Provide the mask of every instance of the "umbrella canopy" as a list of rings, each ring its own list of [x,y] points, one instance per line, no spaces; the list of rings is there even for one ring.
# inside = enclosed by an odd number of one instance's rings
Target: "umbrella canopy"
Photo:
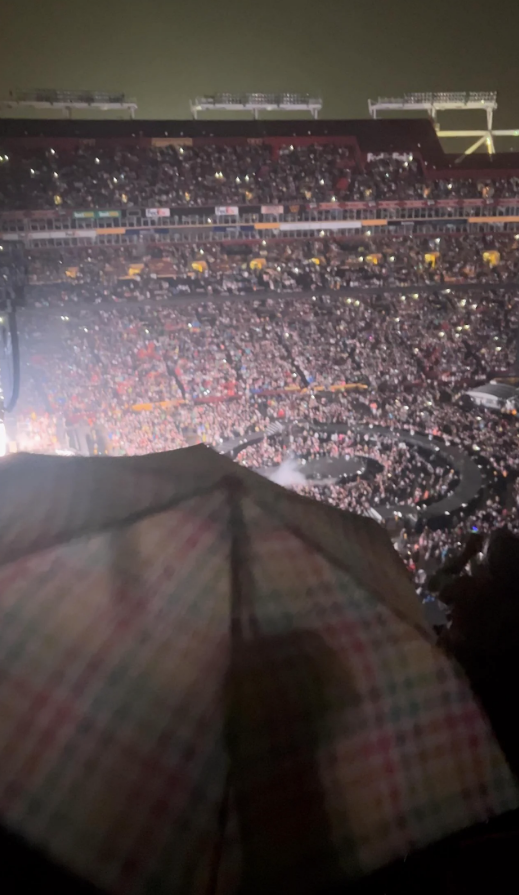
[[[297,496],[202,447],[138,458],[13,457],[0,467],[0,817],[5,825],[79,875],[110,892],[163,895],[233,892],[241,885],[252,891],[305,893],[362,876],[411,851],[519,805],[519,793],[508,766],[464,678],[435,646],[406,572],[384,531],[376,523]]]

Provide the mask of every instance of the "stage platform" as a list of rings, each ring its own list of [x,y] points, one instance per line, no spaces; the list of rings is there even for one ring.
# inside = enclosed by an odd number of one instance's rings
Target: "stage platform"
[[[445,462],[449,463],[458,473],[460,481],[455,490],[448,496],[422,509],[409,505],[398,505],[376,506],[376,512],[383,519],[393,518],[397,514],[403,517],[421,518],[429,522],[463,512],[469,505],[477,500],[484,484],[484,476],[478,464],[468,453],[453,445],[447,445],[444,441],[404,429],[394,430],[375,425],[359,424],[356,428],[359,433],[384,435],[398,441],[403,441],[430,454],[439,453]],[[311,480],[312,468],[310,464],[306,464],[309,468],[302,473],[309,482],[315,485],[326,484],[323,475],[327,474],[330,481],[335,481],[346,472],[336,472],[340,467],[328,466],[328,459],[316,461],[315,475],[320,476],[317,480]],[[216,448],[222,453],[226,453],[236,458],[239,451],[248,445],[262,440],[264,433],[256,433],[247,437],[234,439],[222,443]],[[335,423],[310,426],[317,431],[342,434],[351,429],[351,424]],[[347,461],[343,458],[337,458],[339,463],[350,463],[349,469],[359,468],[359,458],[354,458]],[[309,428],[308,421],[301,421],[305,428]],[[368,462],[361,457],[362,463]]]
[[[335,457],[325,457],[307,461],[296,458],[290,464],[291,469],[304,477],[309,485],[318,487],[336,483],[339,479],[344,478],[350,480],[366,472],[367,464],[366,459],[362,457]],[[261,474],[269,477],[280,467],[265,467],[257,470]]]

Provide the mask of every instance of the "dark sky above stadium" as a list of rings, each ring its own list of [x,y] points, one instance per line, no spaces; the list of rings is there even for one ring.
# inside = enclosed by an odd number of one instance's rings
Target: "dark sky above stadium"
[[[278,0],[83,0],[0,0],[0,97],[13,88],[49,87],[121,90],[138,100],[140,118],[189,118],[189,99],[197,94],[224,91],[318,91],[324,98],[324,117],[365,117],[368,97],[420,90],[499,89],[501,110],[496,125],[503,127],[519,127],[519,58],[517,51],[519,4],[514,0]]]

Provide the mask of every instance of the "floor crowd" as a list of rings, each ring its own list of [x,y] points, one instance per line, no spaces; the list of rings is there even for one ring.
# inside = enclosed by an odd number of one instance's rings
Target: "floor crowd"
[[[312,495],[357,512],[402,502],[421,507],[456,488],[457,473],[390,437],[365,439],[356,432],[359,424],[420,433],[462,447],[485,460],[493,484],[482,504],[467,517],[451,520],[449,527],[427,528],[402,541],[409,564],[419,569],[428,560],[441,560],[464,531],[506,520],[515,527],[517,510],[514,483],[519,463],[516,416],[467,407],[462,395],[466,388],[509,371],[515,362],[515,334],[519,313],[513,290],[459,291],[453,290],[401,295],[382,291],[354,299],[341,295],[271,295],[168,302],[104,303],[76,302],[27,307],[19,316],[22,339],[22,391],[16,417],[18,445],[35,450],[52,450],[62,443],[66,428],[82,423],[94,428],[110,453],[140,453],[177,448],[201,440],[218,448],[224,440],[264,430],[271,421],[292,421],[310,426],[296,444],[284,443],[281,437],[266,438],[237,459],[261,467],[290,453],[303,457],[338,454],[363,456],[380,465],[372,475],[334,487],[312,489]],[[336,421],[347,424],[347,433],[339,441],[316,441],[313,427]]]

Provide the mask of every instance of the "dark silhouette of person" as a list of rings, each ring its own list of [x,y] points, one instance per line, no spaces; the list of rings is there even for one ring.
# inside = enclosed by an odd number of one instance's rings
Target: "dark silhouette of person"
[[[493,533],[489,542],[486,561],[473,576],[465,574],[452,578],[440,592],[440,599],[451,607],[452,621],[450,628],[443,637],[443,643],[464,668],[492,723],[495,732],[515,773],[519,775],[519,726],[516,716],[517,688],[519,681],[519,538],[505,528],[500,528]],[[468,555],[466,548],[458,564]],[[451,573],[455,573],[453,560]]]
[[[228,729],[227,738],[231,770],[230,777],[238,811],[244,860],[242,895],[256,893],[295,895],[320,892],[329,885],[357,874],[353,840],[350,853],[346,842],[339,862],[330,829],[330,809],[326,805],[319,765],[319,751],[332,734],[332,720],[338,716],[338,705],[358,702],[347,667],[317,632],[303,630],[279,635],[263,636],[258,634],[249,640],[235,644],[227,688]]]

